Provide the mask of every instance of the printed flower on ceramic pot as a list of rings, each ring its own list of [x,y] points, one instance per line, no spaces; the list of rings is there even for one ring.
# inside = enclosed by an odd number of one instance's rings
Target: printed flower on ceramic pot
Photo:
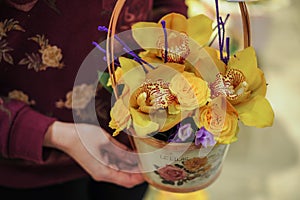
[[[205,164],[206,166],[208,161],[207,157],[199,158],[200,157],[195,157],[190,159],[189,159],[183,162],[184,168],[186,170],[189,172],[194,173],[200,170],[201,170],[201,168],[205,166]]]
[[[233,142],[237,140],[236,135],[239,129],[238,124],[238,115],[236,111],[228,101],[225,98],[219,97],[199,109],[199,112],[196,112],[194,119],[196,125],[200,128],[204,127],[208,131],[213,134],[216,142],[224,144],[228,144]]]
[[[272,108],[270,104],[266,98],[265,98],[267,87],[266,81],[262,70],[258,68],[256,56],[255,51],[252,47],[248,47],[235,55],[231,57],[227,65],[224,69],[221,69],[221,73],[217,77],[216,81],[210,85],[212,92],[212,98],[221,94],[226,96],[228,100],[235,108],[237,110],[239,119],[247,126],[253,126],[261,128],[272,125],[274,118],[274,113]]]
[[[172,165],[167,165],[164,167],[160,168],[156,171],[162,179],[173,182],[185,179],[187,177],[187,173],[182,169],[174,166]]]
[[[187,19],[186,17],[180,14],[176,13],[170,13],[161,18],[158,23],[150,22],[138,22],[132,26],[133,36],[136,41],[142,48],[151,52],[155,56],[157,56],[164,60],[165,64],[167,62],[184,63],[185,60],[190,53],[190,49],[189,38],[193,39],[198,45],[202,46],[207,43],[210,38],[213,31],[212,26],[213,21],[204,15],[198,15]]]

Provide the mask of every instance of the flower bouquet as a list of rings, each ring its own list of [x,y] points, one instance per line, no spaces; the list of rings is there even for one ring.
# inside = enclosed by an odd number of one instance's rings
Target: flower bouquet
[[[205,188],[217,178],[230,143],[237,141],[240,120],[246,126],[264,127],[272,125],[274,116],[273,110],[265,96],[267,87],[263,72],[258,67],[254,48],[247,44],[244,49],[231,56],[230,51],[230,38],[225,36],[225,25],[228,17],[224,20],[219,16],[218,7],[218,1],[216,1],[217,25],[213,28],[213,20],[203,14],[189,18],[177,13],[166,14],[159,22],[138,22],[132,26],[132,36],[142,49],[138,54],[128,49],[126,45],[116,37],[112,37],[120,42],[131,56],[114,58],[110,55],[112,59],[109,67],[110,77],[108,85],[112,86],[116,99],[110,113],[111,117],[110,126],[114,131],[113,136],[117,135],[122,131],[126,132],[131,140],[134,147],[139,155],[141,170],[149,183],[157,188],[173,192],[189,192]],[[212,48],[210,44],[216,39],[214,32],[217,32],[219,49]],[[107,52],[113,52],[113,40],[109,40]]]

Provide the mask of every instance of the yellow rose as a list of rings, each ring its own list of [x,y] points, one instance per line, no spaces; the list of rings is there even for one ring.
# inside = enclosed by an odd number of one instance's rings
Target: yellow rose
[[[183,72],[182,74],[179,73],[175,75],[172,79],[170,83],[170,89],[172,93],[176,95],[181,107],[181,109],[186,110],[192,110],[200,107],[206,104],[210,99],[210,90],[208,86],[207,82],[196,76],[192,73],[187,72]]]
[[[60,67],[63,65],[60,62],[62,58],[62,56],[61,49],[56,46],[52,46],[48,45],[44,50],[43,48],[42,55],[42,60],[43,64],[44,64],[50,67]]]
[[[113,136],[114,136],[118,135],[120,131],[124,130],[125,128],[129,128],[129,127],[131,123],[131,118],[129,110],[124,104],[122,100],[123,99],[118,99],[115,103],[110,112],[111,120],[109,124],[110,128],[115,129]]]
[[[238,115],[236,111],[232,106],[231,104],[227,102],[223,98],[221,105],[216,103],[215,101],[211,102],[207,105],[200,108],[199,112],[196,113],[195,118],[195,122],[199,128],[203,126],[210,132],[214,135],[215,139],[218,143],[227,144],[231,143],[237,140],[236,135],[238,131]],[[220,107],[225,107],[224,104],[226,105],[226,112]]]

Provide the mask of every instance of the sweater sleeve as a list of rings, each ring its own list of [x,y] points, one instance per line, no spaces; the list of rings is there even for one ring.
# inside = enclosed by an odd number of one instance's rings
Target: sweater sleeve
[[[185,16],[187,16],[187,10],[188,8],[185,2],[185,0],[169,0],[171,1],[163,0],[154,0],[153,5],[153,7],[152,20],[157,21],[166,14],[168,13],[175,12],[182,14]]]
[[[0,155],[5,158],[12,159],[22,159],[35,162],[36,163],[43,163],[42,149],[44,136],[48,128],[56,119],[45,116],[34,110],[28,105],[20,101],[14,100],[10,100],[7,102],[2,101],[0,107]]]

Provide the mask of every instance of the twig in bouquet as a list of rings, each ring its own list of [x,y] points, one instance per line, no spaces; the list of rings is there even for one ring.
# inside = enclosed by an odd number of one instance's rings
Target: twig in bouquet
[[[105,54],[106,54],[106,50],[101,47],[97,42],[93,41],[92,44],[99,50]]]
[[[218,31],[219,46],[220,58],[225,64],[227,64],[229,60],[230,55],[228,54],[231,53],[227,50],[229,50],[229,39],[226,39],[226,52],[227,56],[225,57],[224,58],[223,52],[224,48],[225,36],[225,22],[220,15],[219,8],[218,0],[215,0],[216,10],[217,25]]]
[[[230,14],[227,14],[224,20],[224,24],[225,26],[230,16]],[[218,27],[218,25],[215,25],[213,29],[214,32]],[[215,38],[217,36],[216,34]]]
[[[168,54],[167,56],[168,52],[168,43],[167,36],[166,23],[163,19],[161,22],[161,24],[163,28],[164,35],[165,47],[163,48],[165,48],[164,52],[165,50],[164,63],[167,63],[168,59]]]
[[[217,20],[218,36],[219,48],[221,60],[223,60],[222,44],[221,31],[220,23],[219,19],[220,19],[219,9],[218,0],[215,0],[216,8],[216,16]]]
[[[93,41],[92,44],[99,50],[106,55],[106,50],[100,46],[97,42]],[[116,65],[120,65],[116,56],[114,56],[115,62],[118,64]],[[104,61],[107,61],[107,59],[105,55],[103,58]]]
[[[216,33],[209,43],[208,46],[212,46],[216,39],[218,35],[218,33]],[[227,15],[224,21],[224,25],[226,25],[228,18],[229,20],[230,14],[227,14]],[[216,25],[213,29],[214,32],[218,27],[218,25]]]
[[[225,26],[225,25],[222,19],[222,17],[220,17],[219,20],[219,24],[221,27],[222,33],[222,37],[220,34],[221,42],[221,47],[220,47],[222,51],[222,60],[226,60],[224,58],[223,52],[224,48],[224,43],[225,39],[224,41],[225,35],[225,31],[226,33]]]
[[[228,63],[230,56],[230,46],[229,48],[230,42],[230,37],[226,37],[226,51],[227,55],[225,59],[226,59],[226,63]]]
[[[117,41],[123,46],[123,50],[127,53],[134,58],[134,60],[141,64],[145,72],[149,71],[150,69],[154,69],[155,67],[138,56],[124,41],[116,35],[114,35],[114,37],[116,40]],[[104,31],[108,33],[110,31],[104,26],[99,26],[98,29],[100,31]],[[148,66],[145,66],[146,65]]]

